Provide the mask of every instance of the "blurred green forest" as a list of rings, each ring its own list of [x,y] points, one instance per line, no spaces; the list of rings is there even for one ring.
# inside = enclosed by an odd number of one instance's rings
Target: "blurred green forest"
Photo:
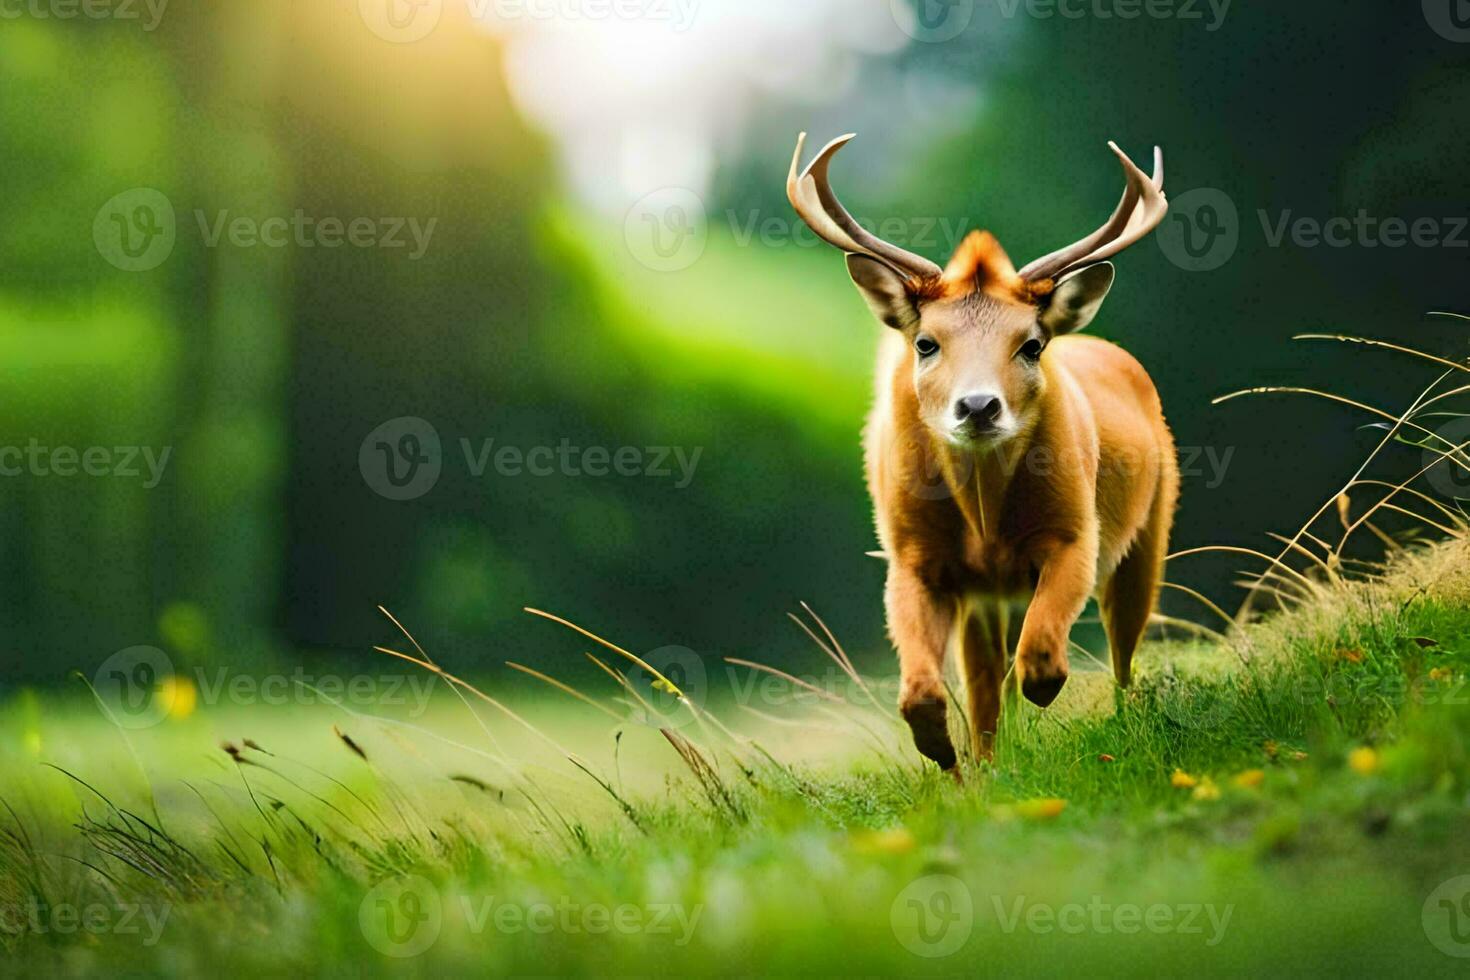
[[[153,32],[112,21],[10,18],[0,24],[0,446],[168,447],[162,480],[23,474],[0,479],[0,681],[48,684],[134,644],[160,644],[181,664],[355,663],[389,635],[375,605],[386,604],[431,651],[464,671],[579,658],[564,635],[520,612],[526,604],[561,612],[635,650],[679,643],[706,655],[807,655],[783,613],[807,599],[859,655],[882,664],[881,563],[862,554],[874,546],[858,443],[878,333],[832,252],[743,242],[724,215],[789,215],[782,186],[796,129],[821,139],[874,122],[862,80],[820,103],[770,97],[728,134],[739,143],[716,167],[707,250],[690,269],[660,274],[629,253],[621,221],[582,205],[563,180],[551,140],[518,111],[505,83],[503,43],[446,7],[447,26],[415,44],[390,44],[362,27],[355,0],[205,2],[170,9]],[[1470,248],[1271,248],[1255,212],[1450,218],[1470,214],[1469,48],[1430,31],[1417,4],[1237,1],[1217,31],[1183,20],[1014,20],[984,2],[965,36],[870,56],[871,65],[977,90],[937,138],[856,141],[837,168],[837,185],[859,214],[968,216],[1022,261],[1095,228],[1115,201],[1121,181],[1103,141],[1115,137],[1136,156],[1163,144],[1171,194],[1219,187],[1240,207],[1240,249],[1220,270],[1189,273],[1147,242],[1120,258],[1120,280],[1094,330],[1127,346],[1155,376],[1180,446],[1233,451],[1225,481],[1187,480],[1174,546],[1250,542],[1295,523],[1353,468],[1372,435],[1342,406],[1262,400],[1210,407],[1211,397],[1246,385],[1304,382],[1397,409],[1428,382],[1416,366],[1288,340],[1307,329],[1363,333],[1464,357],[1464,324],[1424,318],[1428,310],[1464,310]],[[431,246],[418,260],[385,248],[209,248],[195,214],[290,215],[437,218]],[[699,466],[687,488],[670,479],[473,476],[460,456],[459,439],[517,446],[700,447]],[[444,473],[430,494],[400,502],[376,494],[359,471],[359,447],[378,425],[406,415],[430,420],[444,442]],[[138,187],[160,190],[179,216],[176,247],[157,269],[119,270],[94,246],[93,223],[105,201]],[[1234,565],[1178,562],[1169,577],[1227,599]]]

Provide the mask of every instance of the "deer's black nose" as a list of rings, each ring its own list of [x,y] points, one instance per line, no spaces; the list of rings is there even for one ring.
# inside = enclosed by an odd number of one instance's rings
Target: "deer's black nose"
[[[997,396],[983,393],[968,395],[959,399],[956,405],[956,416],[961,421],[977,425],[988,425],[996,420],[1001,413],[1003,406],[1001,399]]]

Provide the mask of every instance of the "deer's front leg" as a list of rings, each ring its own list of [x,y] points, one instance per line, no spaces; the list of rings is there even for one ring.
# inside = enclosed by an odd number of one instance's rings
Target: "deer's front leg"
[[[1039,553],[1040,574],[1034,595],[1026,613],[1018,646],[1016,665],[1022,691],[1026,698],[1040,707],[1048,707],[1060,692],[1068,677],[1067,647],[1070,630],[1094,590],[1096,571],[1096,544],[1094,536],[1086,535],[1089,540],[1050,544]]]
[[[885,592],[885,602],[890,633],[899,653],[901,684],[899,710],[911,729],[917,749],[947,772],[956,766],[956,753],[947,729],[947,701],[944,689],[943,664],[946,646],[952,629],[955,605],[951,599],[934,593],[914,572],[891,564]]]

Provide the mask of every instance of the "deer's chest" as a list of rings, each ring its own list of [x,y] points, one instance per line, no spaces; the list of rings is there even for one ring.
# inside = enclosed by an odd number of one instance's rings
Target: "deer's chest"
[[[963,525],[951,525],[949,536],[927,538],[922,548],[900,549],[900,559],[918,570],[920,576],[937,592],[997,602],[1025,604],[1030,599],[1037,581],[1036,564],[1026,549],[998,536],[986,537]]]

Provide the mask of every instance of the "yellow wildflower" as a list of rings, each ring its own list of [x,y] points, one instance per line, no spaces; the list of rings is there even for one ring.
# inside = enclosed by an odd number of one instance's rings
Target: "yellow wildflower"
[[[1016,803],[1015,812],[1024,819],[1035,820],[1047,820],[1054,819],[1062,813],[1067,805],[1066,801],[1058,798],[1043,798]]]
[[[1236,787],[1252,789],[1257,788],[1264,782],[1264,771],[1260,769],[1250,769],[1240,773],[1233,777],[1232,782]]]
[[[1347,760],[1349,767],[1359,774],[1365,776],[1371,775],[1379,769],[1380,763],[1379,753],[1371,747],[1360,747],[1352,750],[1348,755]]]
[[[189,717],[194,711],[197,705],[198,692],[192,680],[183,675],[173,674],[160,681],[157,688],[157,694],[168,716],[175,719],[183,719]]]
[[[1201,801],[1212,801],[1220,798],[1220,790],[1210,777],[1204,777],[1192,792],[1192,798]]]

